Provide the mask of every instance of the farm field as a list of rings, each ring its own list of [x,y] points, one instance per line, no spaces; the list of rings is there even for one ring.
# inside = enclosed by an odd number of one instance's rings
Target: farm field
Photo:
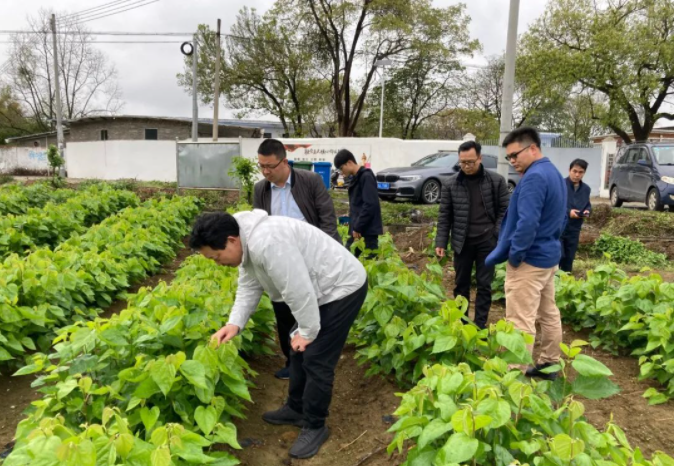
[[[171,464],[258,465],[294,464],[348,466],[401,464],[410,465],[497,464],[586,465],[674,464],[674,381],[674,350],[670,336],[674,329],[671,247],[644,240],[645,249],[615,238],[663,238],[670,233],[671,214],[607,210],[583,232],[582,266],[573,277],[562,277],[557,299],[564,316],[565,378],[554,383],[530,381],[507,370],[510,363],[526,362],[525,338],[503,320],[504,304],[496,299],[490,318],[490,330],[480,331],[461,319],[467,303],[451,299],[453,273],[450,265],[441,266],[428,255],[436,209],[399,203],[385,209],[391,237],[383,242],[381,256],[365,262],[371,290],[339,364],[329,424],[333,434],[319,455],[307,461],[290,460],[286,454],[298,430],[268,426],[259,415],[282,404],[288,383],[272,378],[279,361],[270,302],[264,300],[250,325],[237,340],[216,350],[208,344],[209,336],[225,322],[236,290],[236,272],[192,255],[183,242],[198,210],[221,210],[234,202],[230,197],[173,196],[169,188],[81,186],[53,207],[71,205],[83,189],[100,199],[121,191],[128,204],[108,208],[94,220],[80,222],[61,239],[10,252],[0,269],[3,286],[0,348],[2,357],[0,445],[5,464],[92,464],[167,465]],[[610,266],[603,254],[608,252],[625,263]],[[338,215],[343,214],[343,196],[334,196]],[[4,215],[25,215],[29,210]]]

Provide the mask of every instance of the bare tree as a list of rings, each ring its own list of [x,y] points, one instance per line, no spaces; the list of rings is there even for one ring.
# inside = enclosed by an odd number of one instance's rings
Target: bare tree
[[[117,72],[114,65],[108,64],[106,55],[94,47],[95,42],[86,28],[75,19],[66,18],[57,24],[57,34],[59,66],[63,116],[67,121],[97,113],[114,113],[120,110],[122,106],[120,89],[117,83]],[[29,29],[33,32],[15,34],[11,37],[12,45],[8,63],[7,82],[17,99],[42,131],[50,130],[56,117],[52,38],[49,23],[52,11],[40,10],[37,17],[28,17]]]

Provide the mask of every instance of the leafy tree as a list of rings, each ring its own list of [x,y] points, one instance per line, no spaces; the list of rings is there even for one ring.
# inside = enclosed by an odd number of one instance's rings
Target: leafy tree
[[[522,66],[531,71],[533,81],[541,88],[553,86],[572,87],[590,91],[594,97],[601,96],[599,108],[595,109],[594,116],[603,125],[613,130],[627,143],[632,141],[631,132],[636,140],[646,140],[657,121],[663,118],[674,121],[674,113],[663,110],[674,90],[674,3],[669,0],[552,0],[544,13],[522,38]]]
[[[7,86],[0,89],[0,145],[5,144],[6,137],[7,138],[28,134],[38,131],[34,122],[26,118],[20,104],[13,96],[10,88]]]
[[[93,46],[93,39],[86,27],[72,19],[65,18],[58,25],[59,68],[63,117],[68,120],[102,112],[113,113],[121,109],[120,90],[116,82],[117,74],[115,66],[107,64],[107,57]],[[51,11],[40,10],[37,16],[29,18],[30,33],[16,33],[11,36],[11,48],[9,59],[8,84],[27,115],[44,131],[51,130],[56,117],[52,38],[49,25]]]
[[[478,140],[498,139],[499,135],[499,121],[490,113],[483,110],[477,109],[451,108],[444,111],[426,121],[420,131],[420,137],[427,139],[446,139],[461,140],[465,134],[470,133],[474,134]]]
[[[238,180],[241,186],[242,193],[248,204],[252,204],[252,198],[256,179],[256,175],[258,172],[255,162],[245,157],[233,157],[232,166],[229,171],[228,175]]]
[[[317,126],[315,120],[325,102],[325,95],[330,93],[328,85],[314,70],[312,54],[308,47],[298,46],[302,39],[298,21],[277,5],[261,17],[255,10],[244,7],[239,13],[229,35],[225,36],[221,58],[220,88],[228,106],[236,110],[239,117],[260,114],[271,114],[280,119],[287,133],[302,136],[307,134],[311,127]],[[213,95],[216,42],[215,34],[205,25],[199,25],[200,40],[198,74],[198,88],[203,103],[212,103]],[[192,85],[192,57],[185,57],[185,72],[178,75],[179,84],[191,93]]]

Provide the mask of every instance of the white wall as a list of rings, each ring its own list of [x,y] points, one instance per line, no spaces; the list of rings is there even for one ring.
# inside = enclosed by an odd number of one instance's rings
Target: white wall
[[[176,182],[176,141],[148,141],[144,140],[126,141],[118,141],[73,142],[69,142],[67,150],[67,162],[68,176],[72,178],[92,178],[110,180],[130,178],[147,181],[151,180],[172,182]]]
[[[46,172],[49,168],[46,149],[22,147],[0,147],[0,173],[7,173],[17,169],[22,169],[42,171]]]
[[[295,161],[323,161],[332,163],[337,152],[341,149],[349,149],[361,164],[364,155],[374,172],[387,168],[411,165],[415,161],[425,156],[441,150],[457,150],[462,141],[447,141],[403,140],[391,138],[284,138],[279,140],[286,145],[288,159]],[[244,156],[253,159],[257,158],[257,149],[263,139],[242,139],[242,151]]]

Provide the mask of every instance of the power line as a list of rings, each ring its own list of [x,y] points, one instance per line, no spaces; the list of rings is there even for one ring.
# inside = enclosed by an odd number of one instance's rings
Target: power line
[[[66,15],[60,18],[61,20],[73,17],[78,16],[89,14],[95,11],[111,8],[121,4],[131,2],[136,0],[118,0],[111,2],[95,7],[82,10],[78,12]]]
[[[194,35],[194,32],[141,32],[109,31],[96,32],[88,31],[56,31],[57,34],[74,35],[85,34],[95,36],[188,36],[190,37]],[[49,31],[18,30],[0,30],[0,35],[27,34],[39,34],[52,33]]]
[[[81,15],[71,16],[67,17],[63,20],[60,21],[60,25],[72,21],[79,24],[94,20],[116,15],[158,2],[159,0],[148,1],[146,0],[132,0],[132,3],[128,3],[124,5],[119,5],[114,8],[97,12],[93,12]]]
[[[161,0],[151,0],[151,1],[116,12],[103,15],[83,20],[84,21],[78,21],[77,24],[81,24],[115,15],[140,8],[151,4],[159,2]]]
[[[79,44],[83,43],[96,44],[180,44],[185,41],[102,41],[92,40],[88,41],[78,40],[71,41]],[[13,44],[13,41],[0,41],[0,44]]]

